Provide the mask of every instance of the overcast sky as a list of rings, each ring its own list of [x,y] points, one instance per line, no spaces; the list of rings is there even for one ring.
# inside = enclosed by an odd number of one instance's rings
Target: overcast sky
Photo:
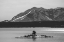
[[[0,0],[0,21],[6,20],[10,20],[11,19],[16,15],[19,13],[24,11],[33,7],[37,7],[50,8],[63,7],[64,7],[64,0]]]

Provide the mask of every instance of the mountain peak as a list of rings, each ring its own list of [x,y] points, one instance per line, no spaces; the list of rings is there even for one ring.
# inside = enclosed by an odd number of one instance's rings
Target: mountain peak
[[[61,18],[63,17],[64,18],[64,14],[63,16],[64,12],[64,8],[60,8],[50,9],[45,9],[41,7],[39,8],[35,7],[31,7],[33,8],[29,9],[22,13],[20,13],[17,15],[13,17],[11,21],[15,20],[16,19],[17,19],[16,22],[19,21],[20,22],[21,20],[22,22],[21,17],[24,16],[24,21],[26,18],[29,22],[29,20],[32,21],[36,21],[34,20],[39,21],[58,21],[59,20],[60,22],[60,18],[62,20]],[[64,20],[64,19],[63,19],[63,20]]]

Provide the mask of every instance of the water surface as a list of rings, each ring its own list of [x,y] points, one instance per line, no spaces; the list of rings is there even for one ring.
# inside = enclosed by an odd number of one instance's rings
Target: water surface
[[[26,29],[25,28],[23,29],[18,28],[21,30],[16,30],[14,27],[14,31],[11,27],[10,31],[8,28],[8,30],[2,29],[0,29],[0,42],[64,42],[64,31],[47,31],[43,30],[45,31],[39,31],[44,29],[38,29],[40,30],[36,29],[28,29],[30,28]],[[32,30],[36,30],[38,36],[39,35],[46,35],[55,36],[52,38],[37,38],[36,40],[30,39],[17,39],[14,37],[20,36],[27,35],[32,33]],[[11,29],[12,29],[12,30],[11,31]]]

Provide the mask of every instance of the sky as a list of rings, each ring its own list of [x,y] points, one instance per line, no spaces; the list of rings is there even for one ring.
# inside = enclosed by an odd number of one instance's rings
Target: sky
[[[42,7],[47,9],[52,8],[60,7],[64,7],[64,0],[0,0],[0,21],[9,20],[10,20],[15,16],[20,13],[26,11],[26,10],[31,8],[34,7]]]

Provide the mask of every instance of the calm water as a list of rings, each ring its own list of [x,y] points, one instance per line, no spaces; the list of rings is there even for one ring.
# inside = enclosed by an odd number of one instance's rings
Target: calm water
[[[64,42],[64,32],[54,31],[41,31],[35,30],[37,31],[37,35],[43,35],[41,34],[45,35],[46,33],[46,35],[55,36],[52,38],[37,38],[36,40],[30,39],[16,39],[15,37],[24,35],[31,34],[33,32],[31,30],[33,29],[29,30],[30,29],[26,30],[24,30],[20,29],[23,31],[17,30],[12,31],[14,30],[2,30],[0,29],[1,30],[0,33],[0,42]]]

